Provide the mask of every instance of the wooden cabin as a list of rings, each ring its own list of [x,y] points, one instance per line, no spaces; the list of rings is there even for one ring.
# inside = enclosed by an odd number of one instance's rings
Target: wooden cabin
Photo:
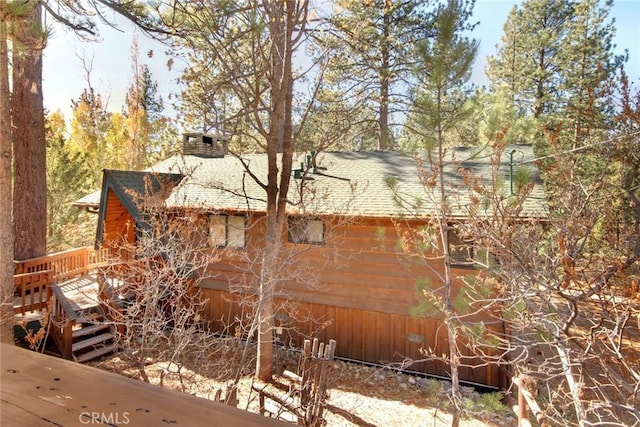
[[[361,361],[401,366],[403,361],[424,359],[420,348],[432,348],[437,355],[448,353],[447,333],[439,316],[415,310],[423,299],[418,290],[419,284],[429,282],[436,288],[444,267],[442,259],[424,260],[409,256],[400,248],[401,238],[427,225],[437,208],[420,177],[428,166],[418,167],[415,159],[393,151],[301,153],[296,164],[289,193],[290,207],[286,263],[290,263],[290,274],[277,294],[281,307],[276,316],[276,335],[283,345],[299,345],[303,337],[313,335],[324,341],[335,339],[338,343],[335,356]],[[265,154],[246,154],[240,159],[224,153],[224,142],[215,138],[190,135],[184,139],[184,154],[167,159],[142,172],[105,170],[102,193],[89,196],[77,204],[100,210],[96,245],[118,250],[119,243],[140,240],[140,229],[151,228],[144,204],[177,215],[187,213],[210,249],[220,255],[208,267],[197,284],[207,301],[205,316],[214,331],[230,331],[243,318],[257,279],[258,262],[263,245],[266,202],[264,190],[254,182],[245,167],[260,179],[266,179],[267,159]],[[453,219],[464,222],[471,195],[462,175],[471,173],[480,178],[491,175],[491,153],[469,148],[451,149],[445,171]],[[477,368],[462,368],[461,377],[465,381],[494,387],[504,386],[504,379],[496,366],[478,364]],[[543,188],[535,169],[530,169],[532,190],[521,214],[529,218],[543,218],[545,214]],[[468,245],[454,247],[454,276],[459,278],[476,273],[470,262]],[[405,366],[410,370],[448,377],[447,366],[439,362],[424,361]],[[512,179],[517,165],[507,149],[500,171],[507,183]],[[498,335],[502,333],[502,324],[487,313],[475,317]],[[518,153],[520,163],[533,157],[531,146],[520,145],[508,148]],[[455,286],[459,289],[462,281],[458,279]]]

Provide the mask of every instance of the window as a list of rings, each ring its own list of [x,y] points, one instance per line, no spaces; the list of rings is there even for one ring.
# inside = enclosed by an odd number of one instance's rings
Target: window
[[[448,240],[450,257],[452,265],[472,265],[474,259],[473,242],[470,240],[464,239],[452,229],[448,229]]]
[[[220,247],[243,248],[245,247],[245,216],[215,215],[209,215],[209,240],[212,245]]]
[[[323,221],[318,219],[296,218],[291,218],[290,216],[288,223],[288,238],[291,243],[299,243],[324,244],[324,225]]]

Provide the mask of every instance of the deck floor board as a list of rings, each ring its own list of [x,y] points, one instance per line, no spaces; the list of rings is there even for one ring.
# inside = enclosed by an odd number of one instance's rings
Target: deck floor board
[[[2,425],[20,426],[71,426],[89,424],[109,424],[139,426],[159,426],[171,424],[189,426],[283,426],[287,424],[222,404],[145,383],[77,363],[33,352],[2,343],[1,348],[2,369],[0,373],[0,399],[0,419]],[[103,419],[92,423],[91,413]]]
[[[97,276],[94,272],[86,275],[68,280],[58,285],[63,292],[65,296],[69,301],[73,309],[77,312],[86,311],[98,306],[99,302],[98,291],[98,283]]]
[[[99,305],[97,274],[94,272],[81,277],[70,279],[63,282],[58,285],[76,313],[91,312]],[[26,324],[31,322],[38,321],[43,318],[44,310],[35,310],[20,314],[14,314],[14,324]],[[15,295],[13,305],[14,309],[21,307],[21,295]],[[27,295],[25,301],[28,305],[31,296]],[[39,295],[37,292],[33,300],[39,300]]]

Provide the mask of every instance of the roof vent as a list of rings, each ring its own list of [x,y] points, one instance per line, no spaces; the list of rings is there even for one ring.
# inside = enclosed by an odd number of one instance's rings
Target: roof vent
[[[183,155],[192,155],[205,158],[217,158],[224,157],[227,151],[227,139],[220,135],[208,135],[200,133],[185,133],[183,136]]]

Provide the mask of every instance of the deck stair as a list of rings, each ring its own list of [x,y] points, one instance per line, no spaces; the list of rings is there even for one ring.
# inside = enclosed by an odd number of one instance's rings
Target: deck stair
[[[76,324],[72,331],[72,342],[71,351],[73,360],[82,363],[113,352],[116,347],[113,326],[108,323],[104,316],[97,314]]]
[[[14,262],[14,320],[17,332],[32,331],[46,325],[49,335],[55,343],[62,356],[67,359],[84,362],[109,353],[115,349],[115,330],[101,313],[103,304],[100,298],[98,278],[98,270],[108,265],[108,250],[94,250],[88,246],[32,259]]]

